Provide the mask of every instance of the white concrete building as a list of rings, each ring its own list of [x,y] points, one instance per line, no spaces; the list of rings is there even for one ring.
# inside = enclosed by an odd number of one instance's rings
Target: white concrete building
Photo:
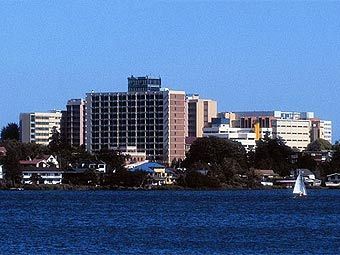
[[[276,138],[281,138],[285,141],[287,146],[298,148],[300,150],[304,150],[308,145],[311,141],[310,138],[311,120],[305,120],[283,119],[278,119],[272,121],[273,137]]]
[[[256,145],[256,135],[253,129],[249,128],[245,128],[231,127],[230,120],[231,119],[221,118],[216,118],[218,119],[213,119],[213,120],[210,127],[207,127],[203,129],[203,137],[217,137],[225,139],[228,139],[239,142],[244,146],[247,151],[254,149],[255,149]]]
[[[314,116],[314,112],[303,112],[281,111],[248,111],[246,112],[235,112],[235,119],[239,121],[239,127],[244,128],[253,128],[257,122],[260,130],[260,138],[263,138],[266,133],[273,138],[282,138],[285,142],[287,146],[298,148],[300,150],[305,150],[308,144],[319,138],[324,139],[332,143],[332,121],[322,120]]]
[[[52,132],[53,128],[56,128],[60,133],[60,124],[62,115],[61,111],[54,110],[49,112],[43,112],[21,113],[20,116],[20,138],[22,142],[29,143],[35,143],[44,145],[48,145],[51,140]]]
[[[331,121],[321,120],[320,121],[320,137],[318,138],[321,138],[330,142],[331,144],[332,142],[332,123]]]

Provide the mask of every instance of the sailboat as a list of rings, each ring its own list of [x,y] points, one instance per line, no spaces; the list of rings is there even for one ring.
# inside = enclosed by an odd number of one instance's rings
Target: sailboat
[[[297,196],[302,197],[307,196],[307,194],[304,182],[303,172],[300,170],[294,186],[293,193],[295,196],[296,198]]]

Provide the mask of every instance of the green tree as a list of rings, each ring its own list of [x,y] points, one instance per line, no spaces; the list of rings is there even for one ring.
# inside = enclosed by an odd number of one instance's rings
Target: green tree
[[[50,149],[51,153],[57,154],[61,154],[59,153],[67,146],[63,143],[60,132],[58,131],[56,127],[53,127],[52,130],[52,134],[50,138],[50,141],[48,147]]]
[[[114,173],[110,173],[105,176],[105,185],[113,186],[130,187],[144,187],[148,185],[150,180],[149,176],[147,173],[140,171],[135,172],[131,172],[125,169],[120,169]]]
[[[195,171],[189,171],[185,176],[184,178],[179,180],[179,185],[191,188],[217,188],[221,187],[221,184],[219,179],[215,177],[206,175],[204,175]]]
[[[291,156],[295,152],[288,146],[286,146],[284,142],[280,139],[263,139],[257,142],[257,147],[255,151],[255,159],[254,157],[255,164],[255,168],[260,169],[270,169],[282,176],[289,175],[290,171],[293,167],[291,160]]]
[[[122,170],[125,170],[124,166],[125,164],[125,158],[127,158],[118,151],[107,149],[103,149],[99,151],[99,152],[96,156],[98,160],[102,160],[103,161],[107,164],[107,168],[109,172],[118,172]]]
[[[19,161],[21,158],[22,154],[20,148],[20,144],[18,141],[12,140],[6,140],[4,144],[5,147],[7,151],[6,155],[3,159],[4,168],[5,172],[5,178],[7,182],[11,183],[11,185],[15,186],[16,184],[20,184],[22,179],[22,172],[20,166]]]
[[[25,159],[38,157],[45,154],[50,150],[45,146],[33,143],[22,143],[15,140],[4,140],[3,145],[7,151],[6,156],[2,160],[4,164],[5,174],[5,179],[13,185],[21,183],[21,178],[22,178],[21,174],[22,170],[20,166],[19,161]]]
[[[239,143],[231,140],[218,138],[214,137],[210,137],[206,138],[200,138],[194,141],[190,148],[186,158],[182,164],[189,168],[198,162],[205,164],[214,165],[219,164],[226,158],[231,158],[236,160],[242,168],[247,169],[247,161],[246,152],[243,146]]]
[[[303,168],[308,169],[312,171],[315,171],[317,167],[317,163],[310,155],[306,154],[301,154],[303,155],[299,155],[298,159],[296,164],[297,168]]]
[[[194,187],[193,181],[195,180],[199,181],[198,186],[211,185],[215,187],[225,184],[234,184],[237,180],[237,175],[246,173],[248,169],[247,155],[244,148],[240,143],[230,140],[213,137],[207,138],[199,138],[192,144],[185,160],[182,164],[192,172],[196,170],[208,170],[208,175],[201,176],[196,174],[190,173],[185,181],[190,187]],[[214,180],[218,180],[218,183]]]
[[[308,151],[318,151],[331,150],[332,148],[332,144],[326,140],[319,138],[309,144],[308,145],[306,149]]]
[[[10,140],[14,140],[18,141],[19,139],[19,128],[17,124],[15,123],[9,123],[4,127],[2,128],[1,133],[1,141]]]

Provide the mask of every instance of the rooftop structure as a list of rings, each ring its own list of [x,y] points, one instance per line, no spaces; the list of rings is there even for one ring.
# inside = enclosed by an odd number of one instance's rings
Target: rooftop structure
[[[129,92],[146,91],[160,91],[161,85],[161,78],[155,78],[147,76],[141,77],[136,77],[132,76],[128,78],[128,90]]]

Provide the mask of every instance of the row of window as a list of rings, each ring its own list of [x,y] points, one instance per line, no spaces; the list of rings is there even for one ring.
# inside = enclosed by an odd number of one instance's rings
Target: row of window
[[[163,98],[163,94],[161,93],[152,93],[148,94],[142,93],[137,95],[133,94],[127,95],[128,94],[124,94],[118,95],[120,94],[112,95],[103,95],[101,96],[97,95],[93,95],[92,98],[92,102],[97,101],[102,101],[100,102],[106,101],[129,100],[162,100]]]
[[[139,133],[128,132],[130,133],[122,132],[115,133],[109,132],[93,132],[92,135],[93,138],[106,137],[121,137],[134,139],[136,136],[141,137],[163,137],[163,132],[145,132]]]
[[[57,177],[61,176],[61,173],[40,173],[37,175],[44,176],[59,176]],[[33,175],[30,173],[25,173],[23,174],[25,178],[26,176],[29,177]]]
[[[294,125],[274,125],[271,127],[278,127],[293,128],[309,128],[309,126]]]
[[[293,135],[309,135],[309,133],[305,133],[293,132],[273,132],[273,134],[278,134],[278,135],[282,134]]]

